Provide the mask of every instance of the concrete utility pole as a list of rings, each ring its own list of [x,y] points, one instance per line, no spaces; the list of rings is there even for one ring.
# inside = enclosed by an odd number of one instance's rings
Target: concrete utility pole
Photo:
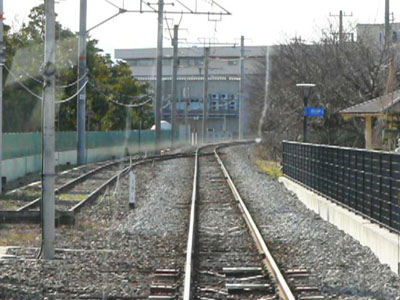
[[[55,197],[54,193],[55,177],[55,76],[56,72],[55,61],[55,7],[54,0],[45,0],[46,21],[45,32],[45,42],[44,69],[43,73],[44,81],[44,94],[42,114],[43,124],[43,147],[42,186],[42,237],[43,241],[42,248],[44,259],[54,259],[55,221]]]
[[[388,45],[391,39],[390,16],[390,7],[389,0],[385,0],[385,45]]]
[[[87,0],[80,0],[80,21],[79,44],[79,58],[78,79],[81,79],[78,84],[78,90],[80,90],[85,83],[86,79],[86,76],[82,78],[83,75],[87,72],[87,9]],[[85,125],[86,117],[86,88],[83,88],[81,92],[78,95],[77,102],[77,126],[78,131],[77,140],[78,150],[77,157],[78,165],[84,164],[87,162],[86,143],[86,123]]]
[[[173,51],[173,65],[172,88],[172,105],[171,124],[172,128],[171,141],[171,146],[174,147],[175,142],[177,138],[177,118],[176,114],[177,106],[177,84],[178,62],[178,35],[179,27],[178,25],[174,25],[174,36],[172,41]]]
[[[203,110],[202,131],[202,143],[204,144],[208,142],[208,134],[207,130],[208,128],[207,124],[208,122],[208,84],[209,64],[210,48],[205,46],[204,51],[204,72],[203,93]]]
[[[339,43],[342,44],[343,40],[343,12],[344,11],[340,10],[339,15]]]
[[[240,67],[240,76],[239,97],[239,140],[243,140],[243,111],[244,91],[245,69],[244,66],[245,53],[244,42],[244,36],[241,36],[241,46]]]
[[[340,9],[339,15],[336,15],[330,14],[331,17],[339,17],[339,31],[338,36],[339,40],[339,44],[342,44],[345,39],[346,33],[345,35],[343,21],[344,21],[344,17],[352,17],[353,15],[352,13],[348,15],[341,10]]]
[[[2,125],[3,119],[3,71],[3,65],[5,62],[5,46],[3,34],[4,34],[3,18],[3,0],[0,0],[0,54],[1,52],[0,61],[0,192],[1,194],[3,190],[2,181],[2,152],[3,147],[2,143],[3,135],[3,129]]]
[[[159,152],[161,148],[161,113],[162,91],[162,70],[163,48],[163,27],[164,5],[164,0],[158,0],[158,29],[157,52],[157,65],[156,88],[156,96],[155,119],[155,151]]]

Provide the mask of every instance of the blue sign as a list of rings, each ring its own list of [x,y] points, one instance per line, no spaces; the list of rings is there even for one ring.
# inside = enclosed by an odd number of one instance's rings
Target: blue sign
[[[323,107],[307,107],[306,106],[305,111],[306,116],[313,117],[324,117],[325,113],[325,108]]]

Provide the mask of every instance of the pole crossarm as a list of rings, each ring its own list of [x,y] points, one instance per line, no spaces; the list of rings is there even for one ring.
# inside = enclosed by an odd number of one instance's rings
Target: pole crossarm
[[[101,22],[87,30],[86,33],[88,33],[93,30],[99,27],[109,21],[124,13],[128,12],[127,11],[121,8],[119,8],[119,11],[115,14]]]
[[[215,6],[221,10],[217,12],[209,11],[202,11],[197,9],[197,7],[193,9],[188,6],[188,5],[183,3],[183,1],[179,0],[174,0],[169,3],[164,3],[164,5],[179,6],[183,9],[179,10],[178,9],[172,10],[163,10],[163,14],[197,15],[220,16],[228,16],[233,14],[230,12],[215,0],[210,1],[210,4]],[[118,6],[110,1],[106,0],[106,2],[119,9],[121,13],[127,12],[132,13],[158,13],[158,9],[152,6],[158,3],[152,3],[142,0],[140,0],[140,5],[139,9],[128,9],[122,8]],[[147,9],[143,9],[143,4],[149,8]]]

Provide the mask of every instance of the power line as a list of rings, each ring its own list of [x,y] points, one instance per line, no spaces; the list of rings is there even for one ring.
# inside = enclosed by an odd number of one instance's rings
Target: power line
[[[116,105],[125,107],[130,108],[134,108],[143,106],[149,103],[153,100],[152,98],[153,94],[149,94],[138,96],[137,95],[137,99],[143,100],[147,98],[150,98],[147,100],[139,103],[129,104],[122,103],[118,101],[113,99],[98,88],[95,84],[91,83],[89,83],[94,89],[105,97],[107,101],[108,101]]]
[[[67,99],[55,101],[56,104],[60,104],[68,102],[72,100],[85,88],[89,81],[87,80],[77,92],[68,98]]]
[[[9,68],[4,64],[4,67],[8,72],[16,81],[18,84],[30,94],[36,98],[40,100],[44,100],[43,99],[42,97],[38,95],[30,89],[21,81],[20,80]]]
[[[56,88],[66,88],[71,87],[75,85],[85,78],[88,74],[88,72],[84,73],[86,74],[83,74],[80,78],[73,82],[69,84],[56,86]]]

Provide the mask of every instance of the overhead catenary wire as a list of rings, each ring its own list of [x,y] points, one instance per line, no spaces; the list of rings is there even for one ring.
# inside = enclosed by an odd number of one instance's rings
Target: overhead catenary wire
[[[85,78],[88,74],[88,72],[84,73],[86,74],[83,74],[80,78],[73,82],[65,85],[61,85],[55,87],[57,88],[66,88],[71,87],[75,85]]]
[[[138,96],[136,96],[136,99],[145,100],[143,99],[150,98],[145,101],[138,103],[133,104],[129,104],[123,103],[113,99],[109,96],[107,95],[93,83],[89,83],[92,87],[106,98],[106,100],[116,105],[125,107],[130,108],[134,108],[143,106],[153,101],[152,97],[153,95],[154,94],[149,94]]]
[[[85,88],[89,81],[86,81],[78,91],[74,94],[66,99],[55,101],[56,104],[60,104],[68,102],[72,100]]]
[[[14,63],[18,68],[25,76],[34,81],[40,84],[44,84],[44,81],[39,79],[32,75],[17,64]],[[56,88],[67,88],[75,85],[83,79],[88,75],[88,72],[87,72],[75,81],[71,83],[63,85],[56,85]],[[14,75],[16,76],[15,73]]]
[[[148,93],[150,94],[146,94],[137,96],[126,95],[122,94],[119,94],[115,97],[121,97],[134,100],[135,101],[141,101],[149,96],[153,96],[153,93]],[[106,97],[108,97],[109,96],[105,94],[107,93],[103,91],[97,86],[92,82],[97,80],[93,77],[91,78],[93,79],[90,83],[90,84],[95,90],[101,94]],[[91,77],[90,75],[89,77]]]
[[[36,98],[40,100],[43,100],[43,97],[38,95],[28,87],[19,79],[17,75],[15,75],[4,63],[4,67],[8,72],[16,81],[18,84],[30,94]]]

